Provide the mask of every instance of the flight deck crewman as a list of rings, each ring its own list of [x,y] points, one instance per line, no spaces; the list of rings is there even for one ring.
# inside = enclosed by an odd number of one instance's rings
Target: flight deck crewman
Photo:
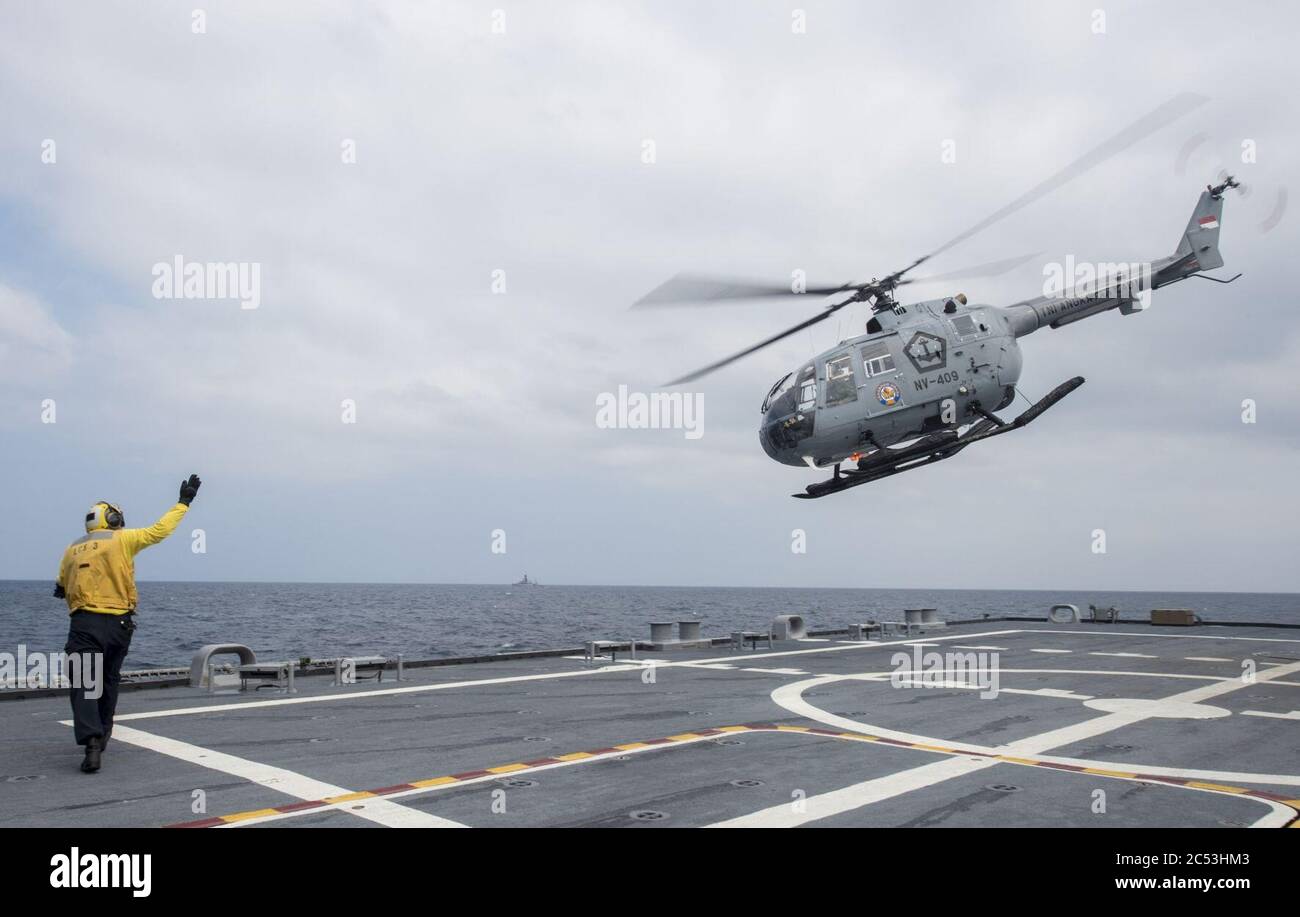
[[[196,474],[181,483],[178,502],[149,528],[126,529],[120,507],[103,501],[95,504],[85,518],[86,536],[70,545],[63,555],[54,596],[66,599],[70,612],[70,628],[64,652],[71,655],[102,654],[100,685],[74,685],[71,691],[75,741],[86,748],[80,770],[90,774],[100,769],[101,754],[111,736],[121,671],[135,627],[137,592],[134,579],[134,557],[140,550],[163,541],[178,527],[202,483]],[[89,696],[87,688],[102,691],[97,698]]]

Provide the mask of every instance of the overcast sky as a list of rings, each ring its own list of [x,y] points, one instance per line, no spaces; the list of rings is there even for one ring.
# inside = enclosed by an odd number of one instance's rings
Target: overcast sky
[[[5,517],[0,578],[48,578],[96,498],[121,502],[130,525],[148,524],[174,501],[179,480],[196,470],[206,482],[180,534],[137,561],[141,579],[503,582],[527,572],[548,583],[1299,590],[1300,327],[1295,279],[1300,213],[1277,214],[1286,189],[1298,190],[1295,39],[1300,12],[1280,4],[1106,3],[1101,34],[1096,4],[624,3],[211,3],[199,32],[189,3],[5,3],[0,38],[0,459]],[[1037,251],[1040,258],[997,278],[909,289],[924,298],[964,291],[976,302],[1003,304],[1039,293],[1045,259],[1146,260],[1172,253],[1201,188],[1226,165],[1251,187],[1226,199],[1221,245],[1232,287],[1192,280],[1157,293],[1147,313],[1102,316],[1024,339],[1023,392],[1033,400],[1075,373],[1089,382],[1027,430],[974,447],[952,461],[814,502],[789,497],[822,474],[773,464],[758,447],[759,403],[776,377],[863,326],[854,309],[689,387],[704,396],[704,432],[599,429],[595,399],[623,384],[643,392],[813,314],[818,300],[629,313],[633,300],[682,269],[834,283],[886,273],[945,241],[1180,91],[1210,97],[1193,113],[943,257],[936,271]],[[261,304],[154,297],[152,267],[174,259],[259,264]],[[1240,422],[1244,398],[1257,400],[1258,423]],[[807,554],[791,552],[792,530],[807,531]],[[189,550],[192,529],[205,530],[206,554]],[[1093,530],[1106,530],[1107,554],[1093,553]],[[491,553],[494,529],[505,530],[506,554]],[[356,424],[342,423],[343,399],[356,402]],[[806,33],[792,29],[794,6],[806,11]]]

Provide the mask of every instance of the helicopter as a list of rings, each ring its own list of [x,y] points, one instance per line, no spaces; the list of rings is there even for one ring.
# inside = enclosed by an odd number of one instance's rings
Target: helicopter
[[[1201,193],[1174,253],[1151,262],[1115,266],[1074,287],[1003,306],[971,303],[962,293],[917,302],[899,303],[894,293],[905,284],[963,276],[991,276],[1027,261],[1032,255],[920,280],[906,276],[923,263],[1063,184],[1205,101],[1204,97],[1187,94],[1177,96],[950,242],[897,271],[866,283],[800,288],[679,274],[637,301],[635,307],[791,295],[846,296],[805,321],[668,384],[689,383],[830,317],[847,306],[864,302],[872,310],[864,334],[843,340],[773,383],[761,405],[760,444],[770,458],[785,465],[832,469],[832,477],[807,486],[796,498],[815,499],[951,458],[972,444],[1024,427],[1085,383],[1081,375],[1066,380],[1010,421],[996,415],[1014,401],[1023,363],[1018,339],[1044,327],[1058,328],[1113,309],[1130,316],[1146,308],[1150,291],[1190,277],[1232,283],[1203,273],[1224,266],[1218,244],[1224,192],[1241,185],[1225,172]]]

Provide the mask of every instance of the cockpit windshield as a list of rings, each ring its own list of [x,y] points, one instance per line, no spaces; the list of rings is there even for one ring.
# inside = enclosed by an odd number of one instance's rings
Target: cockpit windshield
[[[766,414],[774,401],[775,401],[792,388],[794,383],[794,373],[786,373],[772,388],[769,392],[762,405],[761,412]]]

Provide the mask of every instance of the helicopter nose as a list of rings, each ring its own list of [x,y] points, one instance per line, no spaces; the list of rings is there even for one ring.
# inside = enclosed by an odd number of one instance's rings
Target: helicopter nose
[[[760,443],[765,453],[772,459],[782,464],[793,466],[804,466],[803,447],[805,439],[812,435],[814,418],[812,411],[804,411],[793,415],[787,415],[774,418],[769,414],[765,416],[759,432]]]

